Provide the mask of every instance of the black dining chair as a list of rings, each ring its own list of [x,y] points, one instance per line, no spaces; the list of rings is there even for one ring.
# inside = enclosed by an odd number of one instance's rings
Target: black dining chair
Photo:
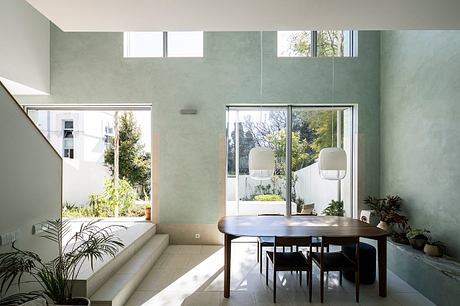
[[[340,271],[339,280],[341,286],[342,284],[342,271],[355,271],[355,280],[356,302],[359,303],[359,252],[359,237],[327,237],[323,236],[321,239],[321,252],[312,252],[312,261],[320,268],[320,286],[321,304],[324,300],[324,272],[335,271]],[[341,245],[354,245],[356,254],[355,259],[352,259],[342,252],[324,252],[325,246],[326,244]]]
[[[273,266],[273,302],[276,303],[276,286],[277,272],[282,271],[294,271],[299,272],[299,279],[300,287],[302,284],[302,272],[306,271],[306,282],[309,288],[309,300],[311,303],[312,297],[312,259],[311,255],[312,251],[311,242],[311,237],[274,237],[274,251],[266,251],[266,284],[268,287],[268,273],[269,261]],[[311,247],[305,256],[302,251],[293,251],[292,248],[290,252],[277,252],[276,250],[278,246],[285,246],[288,245],[292,246],[297,245],[308,245]]]
[[[266,247],[273,247],[274,245],[274,237],[258,237],[257,246],[257,261],[259,264],[259,268],[261,274],[262,272],[262,260],[263,248]],[[257,216],[283,216],[282,214],[272,213],[270,214],[260,214]],[[283,249],[284,251],[284,246]]]

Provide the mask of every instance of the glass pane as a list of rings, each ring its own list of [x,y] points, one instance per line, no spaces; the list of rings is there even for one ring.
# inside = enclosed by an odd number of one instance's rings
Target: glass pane
[[[64,124],[64,128],[69,129],[73,129],[73,121],[65,121]]]
[[[311,56],[311,31],[277,31],[277,51],[278,57],[304,57]]]
[[[67,138],[73,138],[73,131],[71,130],[64,130],[64,136],[62,137]]]
[[[64,150],[69,149],[73,149],[74,147],[74,143],[73,139],[64,139]]]
[[[227,202],[226,211],[227,215],[285,214],[286,208],[285,152],[286,148],[286,110],[264,107],[258,108],[230,109],[228,114],[228,129],[227,146],[228,150],[227,193]],[[260,151],[271,152],[271,166],[258,168],[257,166],[264,158]],[[267,177],[250,175],[250,154],[252,154],[254,169],[259,169],[259,173],[268,173]]]
[[[163,57],[163,32],[124,32],[124,57]]]
[[[145,212],[144,208],[150,196],[151,176],[151,112],[147,110],[117,111],[112,109],[100,110],[75,110],[71,109],[59,110],[39,109],[29,111],[31,118],[37,125],[53,147],[65,157],[63,161],[63,198],[64,202],[63,217],[115,217],[114,204],[118,203],[120,217],[137,217],[143,221]],[[113,129],[116,117],[119,123],[119,202],[114,198],[113,183],[115,148],[107,132],[115,133]],[[75,132],[63,130],[66,122],[71,122],[73,118]],[[66,138],[71,134],[74,138]]]
[[[345,178],[339,182],[338,180],[327,180],[320,177],[318,161],[319,153],[322,149],[330,147],[340,147],[346,150],[348,160],[351,161],[351,116],[344,116],[344,110],[335,108],[324,108],[320,109],[308,108],[293,108],[292,149],[292,185],[291,196],[296,205],[296,211],[292,210],[292,214],[314,214],[323,215],[327,213],[325,210],[332,201],[342,200],[344,203],[343,207],[345,216],[351,216],[351,175],[347,174]]]
[[[203,57],[203,32],[199,31],[193,32],[168,32],[168,57]]]
[[[350,47],[345,45],[345,37],[344,33],[349,31],[317,31],[317,56],[333,57],[332,56],[336,57],[340,57],[345,56],[345,51]],[[350,40],[347,41],[350,42]]]

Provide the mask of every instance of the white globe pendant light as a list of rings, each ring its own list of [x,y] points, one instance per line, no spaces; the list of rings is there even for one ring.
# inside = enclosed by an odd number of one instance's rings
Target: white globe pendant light
[[[262,147],[256,147],[251,149],[249,153],[249,174],[251,178],[258,180],[266,180],[271,179],[274,173],[275,166],[274,153],[270,148]]]
[[[346,174],[347,166],[347,159],[345,150],[337,147],[329,147],[321,150],[319,154],[319,173],[321,178],[329,180],[340,180],[344,178]]]

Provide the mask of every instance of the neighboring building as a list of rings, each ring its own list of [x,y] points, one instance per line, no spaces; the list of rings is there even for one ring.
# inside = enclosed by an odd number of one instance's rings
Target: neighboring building
[[[77,111],[33,110],[28,112],[37,125],[49,140],[54,147],[63,157],[83,161],[96,162],[102,164],[104,163],[104,152],[108,143],[109,139],[113,134],[113,125],[114,119],[113,112],[97,111]]]
[[[104,163],[104,153],[108,143],[113,134],[113,125],[114,119],[113,112],[97,111],[66,111],[44,110],[30,110],[29,114],[40,129],[49,140],[54,147],[64,158],[63,184],[64,194],[64,203],[68,203],[83,206],[87,204],[89,195],[101,193],[104,188],[104,181],[111,176],[108,168]]]

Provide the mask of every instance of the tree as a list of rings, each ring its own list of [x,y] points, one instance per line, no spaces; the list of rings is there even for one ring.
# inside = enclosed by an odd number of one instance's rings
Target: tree
[[[318,56],[344,56],[344,41],[345,39],[343,31],[316,31],[316,47]],[[311,44],[312,40],[311,31],[302,31],[298,32],[293,32],[289,39],[289,51],[292,55],[301,56],[311,56]]]
[[[119,139],[119,172],[120,178],[126,179],[132,186],[140,187],[141,192],[144,188],[150,195],[150,182],[151,170],[150,168],[151,154],[144,151],[144,146],[141,142],[141,130],[132,112],[125,112],[120,116]],[[110,168],[113,175],[114,167],[114,152],[115,146],[114,139],[111,140],[105,152],[104,156],[105,162]]]

